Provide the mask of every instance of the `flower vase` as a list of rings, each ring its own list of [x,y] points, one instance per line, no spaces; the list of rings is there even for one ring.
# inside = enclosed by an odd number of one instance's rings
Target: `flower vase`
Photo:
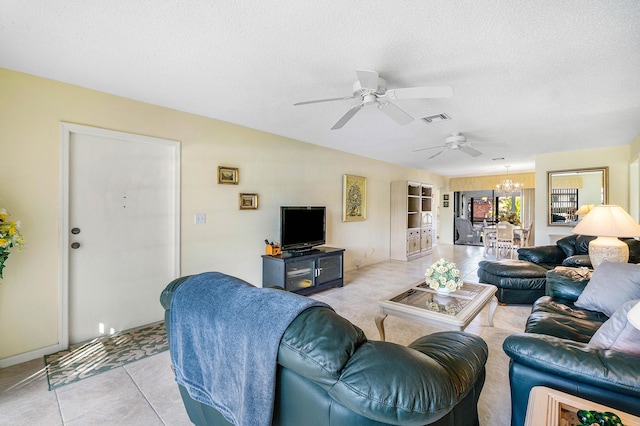
[[[436,293],[444,295],[447,295],[451,293],[451,292],[452,291],[445,287],[439,287],[435,289]]]

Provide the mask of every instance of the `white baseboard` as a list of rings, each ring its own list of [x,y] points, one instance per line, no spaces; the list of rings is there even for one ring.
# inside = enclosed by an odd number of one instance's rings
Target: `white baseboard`
[[[59,344],[54,345],[32,351],[27,352],[13,356],[5,358],[0,359],[0,368],[5,368],[35,359],[44,357],[45,355],[57,352],[63,349]]]

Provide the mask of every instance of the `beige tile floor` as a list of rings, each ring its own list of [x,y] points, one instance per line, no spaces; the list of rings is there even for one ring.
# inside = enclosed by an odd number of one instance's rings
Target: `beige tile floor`
[[[190,425],[169,366],[170,362],[168,351],[51,391],[47,390],[42,358],[0,370],[0,425]],[[410,262],[386,261],[346,273],[344,288],[326,290],[311,297],[330,304],[338,313],[362,328],[371,340],[380,338],[373,319],[378,311],[376,301],[423,278],[424,271],[432,262],[442,257],[457,263],[462,273],[468,281],[477,281],[477,262],[482,259],[483,247],[439,245],[432,254]],[[489,327],[487,309],[483,310],[465,331],[481,336],[488,343],[490,351],[487,366],[487,378],[479,402],[480,424],[497,426],[510,424],[510,412],[508,374],[508,359],[501,349],[502,342],[510,333],[522,331],[530,306],[499,306],[494,317],[494,327]],[[405,345],[423,335],[437,330],[425,325],[411,323],[406,320],[390,316],[385,321],[386,340]]]

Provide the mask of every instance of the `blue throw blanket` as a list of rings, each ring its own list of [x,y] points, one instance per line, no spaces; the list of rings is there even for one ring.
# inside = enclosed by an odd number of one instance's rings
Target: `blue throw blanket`
[[[175,291],[171,304],[170,333],[170,352],[177,382],[186,388],[190,396],[195,400],[215,408],[230,422],[238,426],[251,425],[269,425],[272,419],[275,394],[276,363],[279,344],[284,331],[300,312],[312,306],[329,306],[306,297],[276,289],[257,288],[237,278],[215,272],[210,272],[190,277]]]

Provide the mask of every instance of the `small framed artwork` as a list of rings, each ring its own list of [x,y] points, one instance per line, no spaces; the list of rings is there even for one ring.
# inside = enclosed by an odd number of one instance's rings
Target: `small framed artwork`
[[[346,175],[343,176],[343,222],[358,221],[362,221],[366,220],[366,178],[360,176]]]
[[[229,167],[219,166],[218,169],[218,184],[233,184],[238,185],[238,174],[239,176],[238,168],[233,168]]]
[[[239,209],[243,210],[244,209],[258,209],[258,194],[239,193]]]
[[[443,201],[443,206],[444,208],[448,208],[449,206],[449,201]]]
[[[449,201],[449,194],[443,194],[443,200],[445,201]]]

